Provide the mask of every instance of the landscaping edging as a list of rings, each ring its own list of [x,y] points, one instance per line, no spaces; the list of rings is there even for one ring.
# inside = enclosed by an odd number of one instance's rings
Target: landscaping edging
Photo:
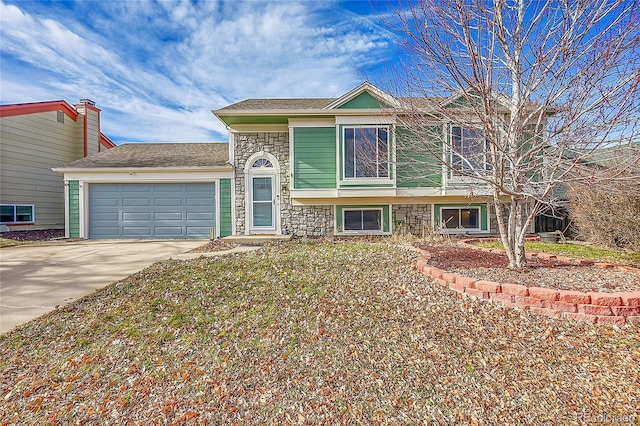
[[[524,285],[478,280],[453,273],[429,265],[432,256],[426,251],[416,247],[421,254],[417,262],[417,268],[434,279],[440,285],[456,292],[478,298],[494,301],[509,306],[533,311],[550,317],[586,321],[591,323],[630,324],[640,324],[640,291],[610,293],[561,290],[539,287],[528,287]],[[600,268],[611,269],[640,274],[640,269],[606,263],[595,263],[591,261],[542,253],[528,253],[527,257],[536,257],[555,260],[561,263],[577,265],[592,265]],[[477,239],[469,239],[459,242],[465,247],[489,252],[502,253],[502,250],[473,246],[471,242],[481,241]]]

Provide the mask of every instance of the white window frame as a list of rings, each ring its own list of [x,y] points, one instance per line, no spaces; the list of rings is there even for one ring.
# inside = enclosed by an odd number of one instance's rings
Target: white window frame
[[[384,232],[384,209],[379,207],[371,208],[342,208],[342,233],[349,234],[380,234]],[[363,230],[365,229],[357,230],[347,230],[345,227],[345,212],[353,212],[356,211],[360,212],[369,211],[380,211],[380,228],[377,230]]]
[[[0,223],[4,225],[17,224],[31,224],[35,223],[35,206],[32,204],[12,204],[6,203],[0,205],[2,207],[13,207],[13,221],[9,222],[0,222]],[[31,211],[31,220],[27,221],[17,221],[17,207],[30,207]]]
[[[280,203],[281,199],[280,192],[280,165],[276,157],[270,153],[263,151],[255,153],[249,157],[245,163],[244,170],[245,206],[245,235],[256,234],[281,234],[280,219]],[[252,208],[253,204],[252,177],[272,177],[272,189],[274,198],[273,203],[274,208],[273,217],[274,222],[272,227],[253,227],[252,218],[253,213]],[[253,167],[256,162],[262,158],[268,160],[271,165],[270,167],[260,166],[262,167]]]
[[[484,148],[482,154],[482,160],[483,166],[480,168],[471,167],[462,155],[455,153],[454,148],[454,128],[460,128],[460,150],[463,151],[464,141],[464,131],[473,131],[481,134],[483,133],[467,126],[452,124],[449,127],[449,153],[448,158],[452,176],[466,176],[476,174],[485,174],[491,170],[488,163],[489,144],[486,138],[484,140]],[[454,165],[454,160],[457,156],[460,160],[460,168]]]
[[[392,160],[391,158],[392,150],[391,146],[392,142],[392,131],[390,125],[381,125],[374,124],[370,125],[342,125],[341,132],[342,156],[341,160],[342,170],[342,183],[357,184],[364,183],[369,184],[373,182],[388,184],[388,183],[392,183]],[[384,129],[387,133],[387,151],[386,156],[387,172],[387,176],[378,176],[379,167],[381,163],[376,162],[376,177],[356,177],[356,170],[354,170],[354,177],[347,177],[346,174],[346,137],[345,137],[347,129],[353,129],[355,135],[355,130],[365,128]],[[378,132],[376,130],[376,156],[379,157],[377,139]],[[356,167],[355,156],[355,146],[354,149],[354,167]]]
[[[471,231],[478,232],[482,230],[482,209],[478,206],[441,206],[439,214],[440,230],[441,232],[452,233],[462,232],[462,233]],[[474,228],[460,226],[461,210],[470,210],[473,209],[477,211],[478,226]],[[454,228],[449,228],[444,224],[443,217],[443,210],[458,210],[459,214],[458,215],[459,220],[458,227]]]

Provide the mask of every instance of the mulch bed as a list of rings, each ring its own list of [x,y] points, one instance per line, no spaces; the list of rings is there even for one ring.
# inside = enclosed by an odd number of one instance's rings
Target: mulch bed
[[[484,280],[552,288],[563,290],[610,292],[625,291],[634,291],[640,289],[640,275],[634,273],[601,268],[585,265],[567,265],[559,261],[539,258],[529,258],[527,266],[520,270],[508,270],[508,259],[506,255],[452,245],[421,245],[420,247],[431,254],[430,264],[439,268],[465,276]]]
[[[0,233],[0,237],[17,241],[44,241],[49,240],[55,238],[64,238],[65,234],[64,229],[48,229],[46,230],[34,230],[12,231],[4,232]]]

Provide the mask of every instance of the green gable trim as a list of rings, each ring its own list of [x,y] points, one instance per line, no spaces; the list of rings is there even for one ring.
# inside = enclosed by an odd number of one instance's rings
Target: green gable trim
[[[219,184],[219,199],[220,211],[219,215],[220,219],[220,237],[228,236],[232,234],[232,208],[231,185],[231,179],[220,179]]]
[[[452,203],[448,204],[434,204],[434,223],[437,229],[440,223],[440,209],[444,207],[445,208],[457,208],[478,207],[480,210],[480,227],[481,231],[488,231],[488,222],[487,203]]]
[[[338,232],[343,232],[343,223],[342,225],[343,212],[344,210],[361,209],[382,209],[383,231],[384,233],[390,232],[391,228],[390,219],[390,206],[387,204],[383,204],[379,205],[336,205],[336,227]]]
[[[249,116],[224,116],[218,117],[228,125],[249,124],[253,124],[257,125],[264,124],[288,124],[290,118],[301,118],[324,119],[334,119],[336,116],[318,115],[307,115],[301,116],[293,114],[291,115],[261,115],[257,116],[253,115]]]
[[[293,189],[336,189],[336,143],[335,128],[329,127],[307,128],[293,128]]]
[[[68,181],[68,202],[69,224],[69,238],[80,238],[80,196],[79,181]]]
[[[221,117],[225,123],[229,125],[244,124],[288,124],[288,117],[284,116],[225,116]]]
[[[389,108],[389,106],[383,103],[366,91],[347,102],[338,107],[338,109],[374,109]]]

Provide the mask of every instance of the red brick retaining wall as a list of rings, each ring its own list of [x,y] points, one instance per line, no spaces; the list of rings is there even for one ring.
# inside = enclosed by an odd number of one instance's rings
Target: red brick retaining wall
[[[532,311],[556,318],[566,318],[594,323],[603,323],[620,324],[631,323],[640,324],[640,291],[611,293],[568,291],[537,287],[528,287],[524,285],[478,280],[442,270],[429,265],[431,257],[428,252],[418,249],[421,254],[416,266],[419,270],[435,279],[438,284],[460,293]],[[566,264],[587,265],[603,268],[608,268],[640,274],[640,269],[604,263],[595,263],[590,261],[541,253],[529,253],[528,257],[537,257],[555,260]],[[479,240],[463,240],[461,244],[472,249],[502,253],[503,250],[478,247],[468,244]]]

